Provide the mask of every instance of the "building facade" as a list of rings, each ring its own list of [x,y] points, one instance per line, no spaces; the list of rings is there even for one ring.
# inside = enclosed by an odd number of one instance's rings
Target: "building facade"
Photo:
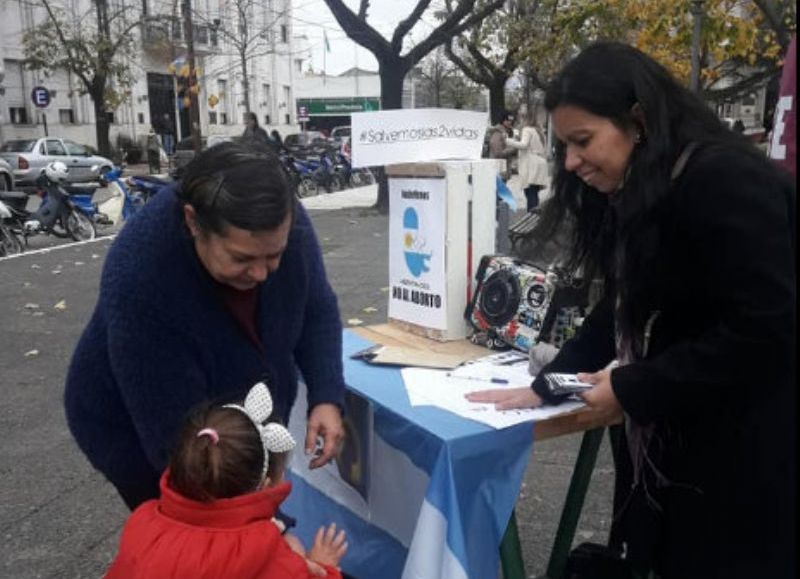
[[[196,66],[198,70],[197,97],[202,137],[241,134],[247,105],[267,130],[277,129],[283,134],[297,130],[295,83],[303,68],[304,39],[293,36],[290,0],[190,0]],[[118,91],[123,95],[121,105],[107,112],[111,121],[110,138],[113,147],[125,148],[125,142],[143,145],[151,125],[160,133],[170,133],[176,142],[189,136],[189,113],[180,75],[186,58],[185,23],[181,10],[184,0],[108,0],[109,13],[125,15],[111,24],[115,33],[133,21],[134,51],[117,57],[129,67],[134,82]],[[67,71],[58,71],[47,78],[41,71],[25,69],[22,37],[48,17],[42,3],[25,0],[3,0],[0,4],[0,142],[10,139],[57,135],[90,145],[96,146],[94,106],[89,96],[82,93],[82,82]],[[89,23],[93,22],[91,0],[50,0],[51,4],[61,7],[67,16]],[[35,86],[47,87],[51,98],[50,106],[42,109],[35,107],[30,94]]]

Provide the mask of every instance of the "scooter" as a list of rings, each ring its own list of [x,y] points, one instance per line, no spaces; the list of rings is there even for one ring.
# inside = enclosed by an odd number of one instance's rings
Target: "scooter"
[[[132,193],[138,192],[141,196],[145,204],[156,194],[167,186],[171,184],[172,180],[149,175],[133,175],[126,178],[125,182]]]
[[[24,250],[24,245],[17,235],[11,228],[9,223],[12,219],[12,213],[6,204],[0,201],[0,257],[22,253]]]
[[[72,200],[67,192],[59,185],[50,181],[43,173],[37,180],[38,193],[42,198],[39,208],[32,212],[27,210],[28,195],[20,192],[0,192],[0,201],[4,202],[12,216],[6,222],[12,232],[24,239],[26,246],[28,236],[41,233],[53,235],[60,238],[70,237],[78,242],[96,238],[96,231],[93,220],[88,213]]]

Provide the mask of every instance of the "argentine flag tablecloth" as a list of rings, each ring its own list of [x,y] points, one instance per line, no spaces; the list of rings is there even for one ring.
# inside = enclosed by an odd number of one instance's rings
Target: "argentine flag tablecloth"
[[[350,360],[349,356],[371,344],[347,330],[344,334],[345,378],[350,389],[345,427],[348,435],[344,450],[335,462],[310,472],[307,457],[297,451],[292,460],[290,477],[294,488],[283,510],[299,521],[294,531],[308,548],[318,527],[333,522],[347,531],[349,549],[341,564],[343,571],[359,579],[486,579],[498,576],[499,546],[515,504],[532,445],[532,425],[528,423],[499,431],[433,407],[410,407],[399,369]],[[289,425],[302,449],[307,413],[305,391],[302,385]]]

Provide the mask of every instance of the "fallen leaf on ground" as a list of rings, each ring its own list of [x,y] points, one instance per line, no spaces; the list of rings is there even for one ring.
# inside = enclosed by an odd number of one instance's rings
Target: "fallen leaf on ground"
[[[54,309],[62,311],[66,309],[67,307],[65,300],[60,301],[54,305]]]
[[[96,259],[100,257],[98,254],[92,254],[91,257],[92,259]]]
[[[373,307],[369,306],[371,307],[367,307],[362,310],[365,313],[373,313],[378,311],[377,308]]]
[[[38,356],[39,352],[37,349],[34,349],[27,352],[25,352],[24,356],[27,357]]]
[[[84,262],[80,261],[76,261],[75,263],[74,261],[74,265],[79,266],[84,265]]]
[[[63,271],[60,270],[52,270],[51,273],[54,274],[58,275],[59,274]]]
[[[348,325],[355,326],[364,324],[363,323],[363,321],[357,318],[352,318],[347,320]]]
[[[26,303],[24,307],[24,309],[30,309],[28,310],[37,309],[40,307],[38,304],[34,303]]]
[[[32,264],[31,267],[33,269],[40,269],[40,266],[37,264]]]

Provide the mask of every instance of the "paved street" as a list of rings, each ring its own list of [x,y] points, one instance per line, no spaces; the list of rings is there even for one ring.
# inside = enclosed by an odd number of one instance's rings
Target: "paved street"
[[[0,317],[5,325],[0,337],[0,366],[3,370],[0,424],[0,526],[4,535],[0,552],[0,578],[100,578],[114,552],[127,511],[109,484],[93,471],[75,446],[66,427],[62,406],[63,381],[72,350],[95,305],[100,270],[112,240],[105,238],[90,243],[65,245],[0,261]],[[387,219],[367,207],[374,199],[374,188],[314,197],[307,202],[320,239],[330,279],[338,295],[343,323],[357,319],[368,325],[386,320],[388,273]],[[543,574],[580,439],[577,435],[536,444],[517,510],[528,576]],[[578,530],[577,540],[604,541],[609,528],[613,469],[605,440]],[[45,246],[52,241],[33,239]]]

